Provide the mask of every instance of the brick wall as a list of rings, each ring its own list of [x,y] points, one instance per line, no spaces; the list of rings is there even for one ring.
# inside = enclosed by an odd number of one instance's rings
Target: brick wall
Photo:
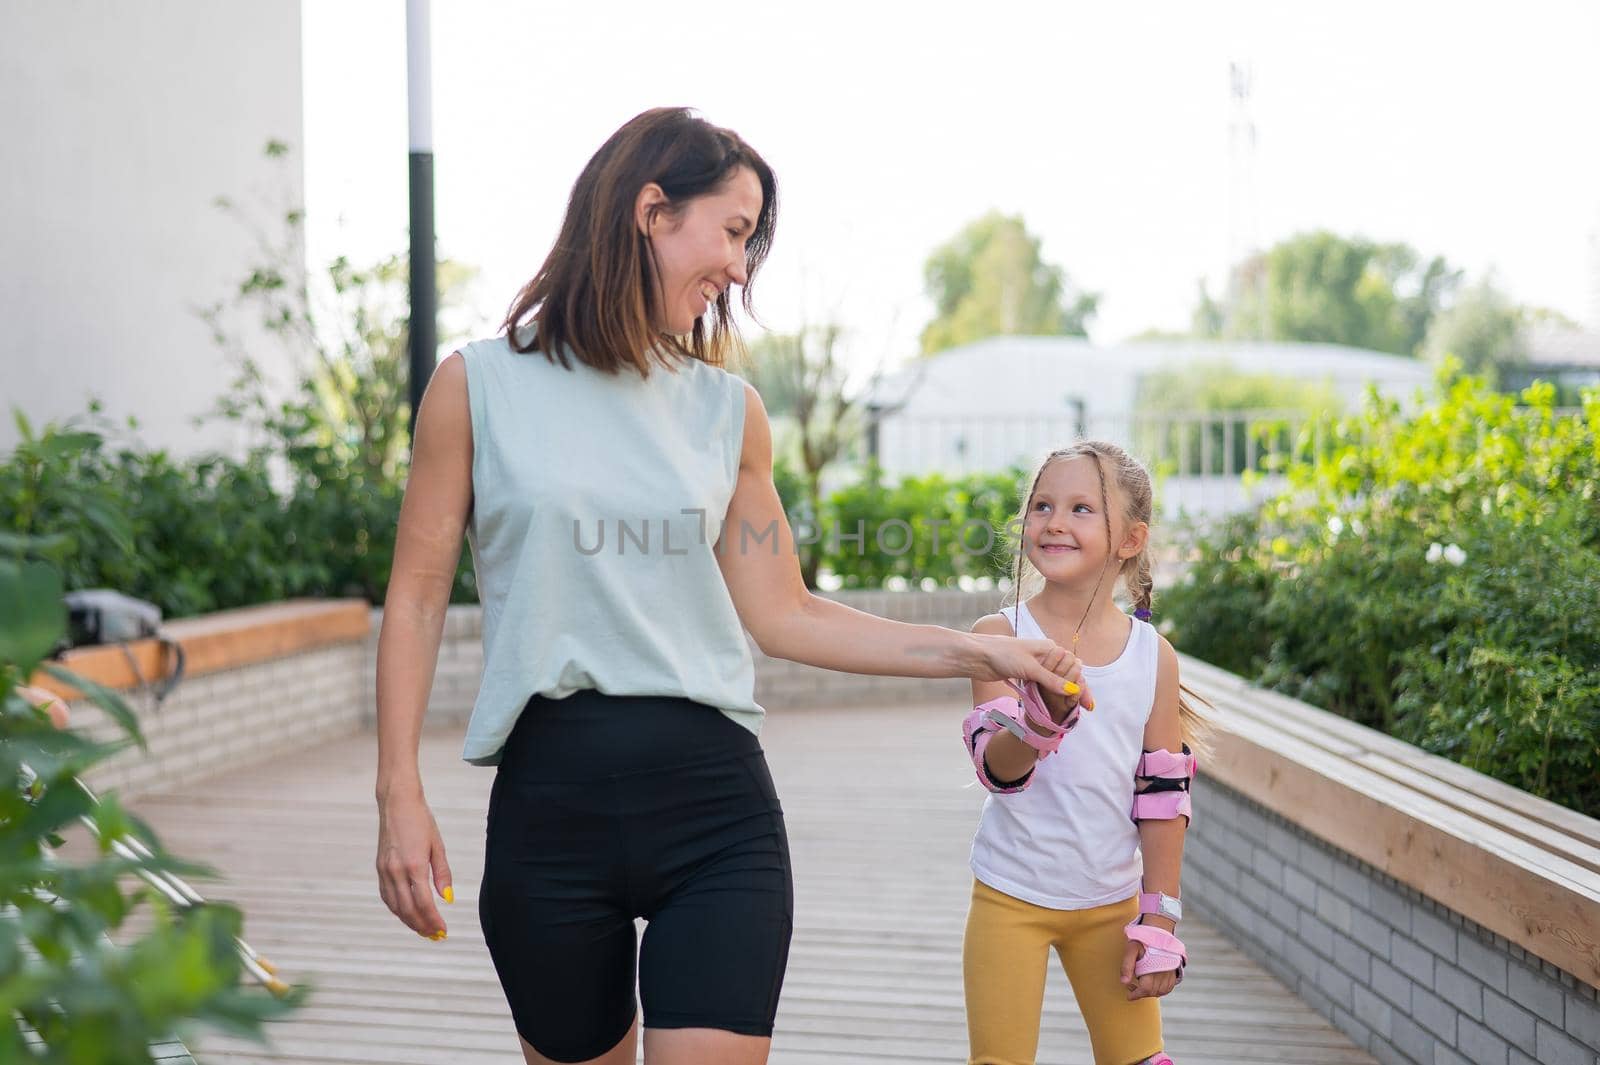
[[[226,769],[258,761],[359,730],[364,719],[367,684],[363,642],[352,641],[185,679],[158,709],[143,692],[123,696],[136,712],[149,748],[148,753],[132,747],[95,767],[87,781],[98,790],[119,789],[126,794],[180,786]],[[73,722],[99,739],[115,739],[121,734],[98,707],[84,700],[72,703]]]
[[[1600,1059],[1600,1009],[1594,988],[1321,841],[1271,811],[1202,775],[1195,798],[1197,814],[1185,851],[1184,888],[1185,903],[1220,927],[1232,940],[1385,1065],[1595,1065]]]

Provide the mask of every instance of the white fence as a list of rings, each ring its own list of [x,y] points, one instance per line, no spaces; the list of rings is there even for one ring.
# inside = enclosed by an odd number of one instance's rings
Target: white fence
[[[1185,518],[1202,523],[1253,507],[1283,488],[1283,479],[1274,472],[1308,421],[1303,411],[1249,410],[1245,411],[1053,418],[973,416],[967,417],[889,415],[868,432],[867,454],[875,453],[881,466],[890,477],[939,471],[951,475],[1000,471],[1017,466],[1028,468],[1043,455],[1076,439],[1097,438],[1121,444],[1146,463],[1158,480],[1158,507],[1164,520]],[[1247,486],[1243,475],[1248,471],[1255,475]]]

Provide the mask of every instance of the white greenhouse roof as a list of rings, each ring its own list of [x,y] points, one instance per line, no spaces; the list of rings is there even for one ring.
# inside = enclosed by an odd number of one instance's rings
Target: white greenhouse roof
[[[883,407],[905,403],[904,413],[924,415],[975,415],[1058,411],[1073,397],[1083,398],[1100,411],[1130,406],[1139,378],[1153,372],[1225,363],[1244,373],[1268,373],[1309,382],[1326,382],[1353,401],[1373,382],[1385,393],[1406,396],[1432,382],[1432,369],[1421,360],[1332,344],[1277,342],[1188,340],[1141,340],[1101,345],[1075,337],[1006,336],[987,339],[914,360],[885,378],[874,391],[874,402]]]

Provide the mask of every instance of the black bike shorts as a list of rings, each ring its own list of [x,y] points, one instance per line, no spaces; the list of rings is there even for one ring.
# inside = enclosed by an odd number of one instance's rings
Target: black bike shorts
[[[559,701],[536,696],[528,702],[506,743],[489,802],[485,867],[479,905],[482,929],[519,1033],[538,1052],[557,1061],[580,1061],[604,1054],[625,1036],[637,1013],[636,982],[646,1027],[716,1029],[770,1037],[788,954],[793,914],[792,874],[782,811],[757,737],[715,709],[682,698],[611,696],[585,690]],[[648,922],[640,946],[635,941],[635,918]]]

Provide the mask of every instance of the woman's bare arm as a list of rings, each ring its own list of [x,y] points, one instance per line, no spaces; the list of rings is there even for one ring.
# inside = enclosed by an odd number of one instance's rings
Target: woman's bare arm
[[[378,647],[377,688],[378,757],[376,791],[380,817],[378,865],[381,893],[392,911],[421,935],[439,936],[445,927],[428,888],[430,883],[449,901],[454,894],[443,845],[424,797],[418,755],[421,728],[432,683],[448,604],[472,502],[472,436],[464,360],[457,352],[442,362],[432,377],[418,413],[409,475],[401,510]]]
[[[419,410],[409,476],[401,509],[378,649],[377,684],[379,762],[378,797],[397,789],[421,789],[416,750],[472,499],[472,441],[464,362],[458,353],[442,361],[432,378]]]
[[[771,431],[764,407],[754,388],[746,384],[746,415],[738,481],[718,544],[720,566],[741,620],[764,654],[834,670],[863,674],[926,677],[1026,678],[1059,690],[1065,680],[1042,666],[1039,661],[1057,648],[1049,640],[1024,640],[890,621],[811,594],[803,582],[791,532],[773,481]]]

